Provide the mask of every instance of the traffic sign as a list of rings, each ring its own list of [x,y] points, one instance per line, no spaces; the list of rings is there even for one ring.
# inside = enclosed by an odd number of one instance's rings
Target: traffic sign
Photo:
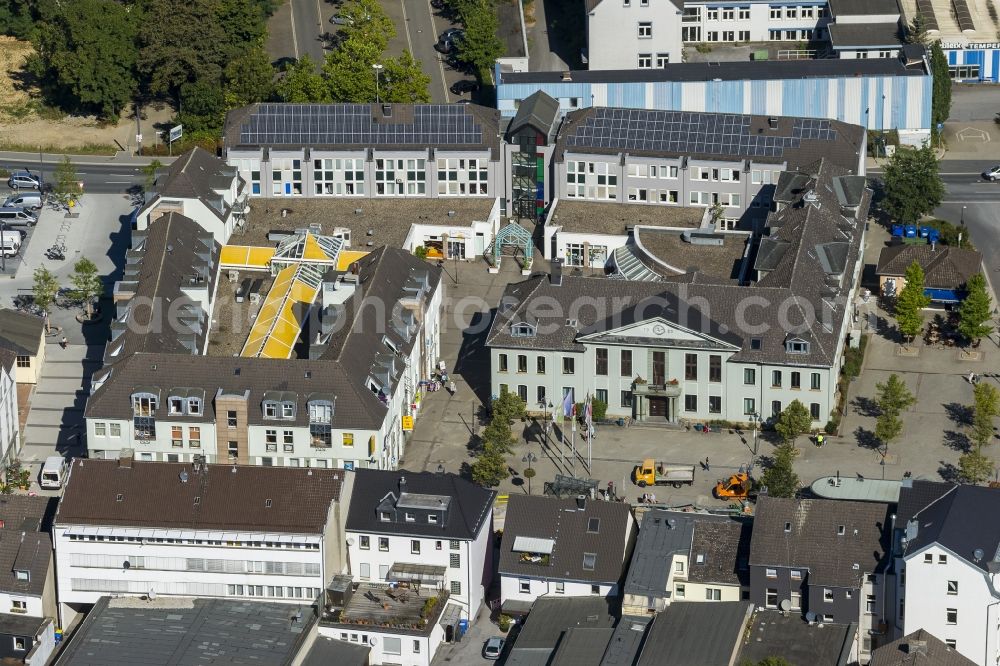
[[[402,429],[405,431],[412,431],[413,429],[414,421],[413,416],[409,415],[403,415],[402,418]]]

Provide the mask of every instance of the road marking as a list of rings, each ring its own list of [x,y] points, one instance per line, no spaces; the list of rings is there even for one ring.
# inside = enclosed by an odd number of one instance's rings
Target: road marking
[[[976,172],[939,172],[939,176],[977,176],[982,174]]]
[[[292,35],[293,46],[293,50],[297,60],[299,57],[299,52],[297,44],[297,38],[295,29],[294,12],[294,0],[290,0],[289,4],[290,12],[290,20]]]
[[[991,199],[979,199],[975,200],[952,200],[942,201],[941,204],[985,204],[996,203],[1000,202],[1000,199],[993,200]]]
[[[414,53],[412,43],[409,30],[408,22],[405,5],[405,0],[400,0],[400,4],[403,16],[403,20],[404,30],[406,36],[408,48],[412,57]]]
[[[443,65],[443,56],[437,53],[435,48],[436,59],[439,69],[445,101],[450,104],[451,100],[448,88]],[[438,27],[435,23],[433,10],[428,2],[427,7],[433,34],[432,37],[437,36],[438,34]],[[404,10],[404,18],[405,16],[405,8]]]
[[[133,181],[105,181],[105,184],[129,184]]]

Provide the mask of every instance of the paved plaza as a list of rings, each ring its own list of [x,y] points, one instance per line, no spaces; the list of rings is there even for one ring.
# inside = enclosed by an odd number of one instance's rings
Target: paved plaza
[[[876,309],[872,300],[873,322],[862,375],[851,384],[839,435],[828,437],[822,449],[801,436],[795,468],[804,485],[821,476],[837,474],[899,480],[908,471],[914,478],[954,479],[957,462],[968,442],[966,435],[973,388],[965,378],[971,371],[981,375],[1000,373],[1000,349],[993,340],[983,340],[976,360],[969,360],[956,348],[928,347],[919,342],[902,353],[885,313]],[[661,462],[696,464],[695,483],[689,487],[652,489],[658,503],[679,506],[691,504],[720,508],[728,504],[711,496],[716,481],[753,461],[754,437],[753,431],[709,433],[651,427],[599,426],[591,449],[577,432],[575,457],[569,444],[562,444],[563,425],[556,422],[547,443],[542,422],[532,419],[514,426],[518,441],[508,465],[516,473],[499,487],[502,493],[527,493],[528,481],[522,476],[528,451],[539,458],[530,491],[536,494],[558,473],[599,480],[601,488],[614,481],[618,491],[634,502],[646,491],[631,483],[632,468],[644,458],[652,457]],[[489,398],[489,355],[483,344],[491,313],[487,308],[496,304],[506,283],[523,279],[512,260],[506,260],[499,275],[488,274],[483,263],[461,263],[457,269],[453,263],[446,264],[447,327],[442,336],[442,357],[458,380],[454,397],[443,391],[427,394],[401,467],[434,470],[441,464],[448,471],[461,472],[472,462],[472,438],[482,425],[482,408]],[[875,385],[896,372],[919,400],[904,416],[904,434],[892,444],[886,456],[873,444]],[[766,462],[776,444],[771,432],[759,434],[758,455]],[[870,248],[881,240],[874,235]],[[593,468],[586,468],[589,454]],[[544,264],[536,258],[536,269]]]

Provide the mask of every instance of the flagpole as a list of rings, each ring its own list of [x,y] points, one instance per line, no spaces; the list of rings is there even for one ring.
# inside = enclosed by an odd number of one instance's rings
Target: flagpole
[[[588,462],[587,466],[588,474],[592,476],[592,441],[594,433],[594,430],[592,422],[592,404],[590,395],[588,392],[587,403],[585,410],[587,430],[588,452]]]

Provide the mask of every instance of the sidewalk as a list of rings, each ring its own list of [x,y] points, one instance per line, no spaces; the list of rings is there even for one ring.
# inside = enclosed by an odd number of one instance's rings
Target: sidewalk
[[[119,152],[112,156],[94,155],[69,155],[73,163],[79,165],[96,165],[119,164],[125,166],[145,166],[156,160],[168,165],[178,157],[158,156],[136,156],[128,152]],[[17,161],[30,166],[38,164],[39,152],[18,152],[0,151],[0,162],[8,161],[13,162]],[[43,157],[45,164],[51,164],[62,159],[63,154],[44,153]]]

